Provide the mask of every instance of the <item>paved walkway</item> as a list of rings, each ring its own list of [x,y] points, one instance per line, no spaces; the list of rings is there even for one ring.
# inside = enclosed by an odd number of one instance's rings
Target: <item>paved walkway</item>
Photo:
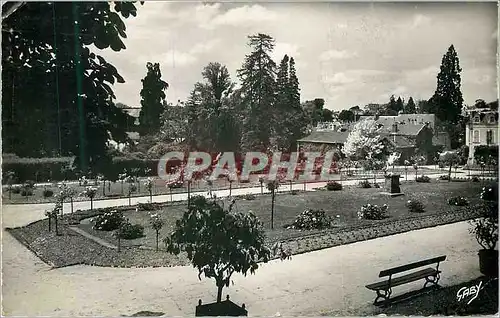
[[[225,290],[237,304],[245,303],[251,316],[286,315],[318,315],[324,312],[339,311],[345,315],[356,314],[355,308],[369,305],[375,296],[363,286],[377,280],[377,274],[381,269],[428,257],[446,254],[449,259],[441,265],[443,271],[442,284],[447,286],[479,277],[477,252],[479,247],[473,237],[468,232],[468,223],[462,222],[327,249],[295,256],[289,261],[274,261],[262,265],[256,274],[244,278],[240,275],[233,275],[234,285]],[[129,315],[142,310],[159,311],[171,316],[192,316],[199,298],[208,303],[216,299],[216,289],[213,280],[203,279],[199,282],[196,271],[192,267],[148,268],[123,269],[80,266],[52,269],[40,260],[2,229],[3,301],[3,314],[11,316],[110,316]],[[3,227],[21,226],[44,217],[43,212],[49,205],[2,206]],[[96,201],[96,207],[127,204],[129,199]],[[423,284],[418,283],[395,289],[395,294],[411,288],[419,288]],[[233,190],[234,194],[260,192],[260,188]],[[76,208],[88,208],[88,203],[78,201]],[[218,191],[220,197],[225,191]],[[166,201],[171,196],[163,196]],[[175,197],[181,199],[182,193]]]

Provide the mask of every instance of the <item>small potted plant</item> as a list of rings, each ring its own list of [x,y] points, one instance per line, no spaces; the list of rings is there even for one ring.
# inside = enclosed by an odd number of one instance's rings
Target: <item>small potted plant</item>
[[[498,250],[496,248],[498,240],[498,191],[497,187],[484,187],[480,197],[484,201],[480,208],[480,216],[471,222],[471,226],[470,233],[475,235],[477,241],[482,248],[478,253],[479,257],[480,272],[485,275],[491,277],[498,277]]]

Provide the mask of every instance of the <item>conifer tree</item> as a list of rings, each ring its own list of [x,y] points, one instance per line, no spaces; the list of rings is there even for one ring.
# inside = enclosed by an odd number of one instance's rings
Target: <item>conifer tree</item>
[[[236,72],[241,82],[241,90],[243,98],[242,102],[244,106],[244,118],[241,144],[242,150],[267,150],[270,144],[270,139],[272,131],[270,118],[272,118],[275,102],[276,80],[275,82],[276,65],[270,56],[274,48],[275,42],[273,38],[266,34],[258,33],[260,34],[248,36],[249,40],[248,44],[251,48],[252,52],[246,56],[241,69]]]
[[[406,105],[404,109],[404,113],[409,114],[415,114],[416,112],[416,106],[414,101],[412,97],[410,97],[407,104]]]
[[[452,44],[442,59],[440,70],[437,76],[437,85],[435,93],[429,101],[431,104],[431,109],[438,119],[445,123],[456,124],[459,120],[463,103],[463,97],[461,91],[461,76],[460,74],[462,70],[459,64],[459,59],[456,51]]]
[[[140,93],[141,97],[141,106],[142,106],[139,117],[141,133],[152,134],[160,131],[161,125],[161,118],[163,114],[166,95],[164,91],[168,88],[168,84],[161,79],[160,63],[152,63],[148,62],[146,66],[147,68],[147,73],[144,79],[142,79],[143,87]]]

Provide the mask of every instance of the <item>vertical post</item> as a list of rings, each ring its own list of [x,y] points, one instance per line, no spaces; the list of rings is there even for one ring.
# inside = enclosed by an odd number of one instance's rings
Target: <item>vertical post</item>
[[[80,34],[78,14],[78,3],[74,2],[72,4],[73,8],[74,30],[75,42],[74,49],[75,47],[76,68],[77,90],[77,101],[79,117],[80,141],[80,155],[79,153],[80,161],[80,167],[84,172],[86,169],[86,153],[85,122],[86,124],[83,106],[83,98],[82,94],[83,90],[83,71],[81,62],[80,49],[80,45],[79,34]]]

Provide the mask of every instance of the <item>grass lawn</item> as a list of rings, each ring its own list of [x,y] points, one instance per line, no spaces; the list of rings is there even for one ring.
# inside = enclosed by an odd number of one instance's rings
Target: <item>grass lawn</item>
[[[483,183],[434,181],[430,183],[419,183],[411,182],[403,184],[400,189],[407,195],[396,197],[390,197],[381,193],[384,189],[362,189],[355,187],[346,187],[341,191],[327,191],[301,192],[295,195],[282,193],[276,196],[274,219],[274,229],[271,229],[271,195],[258,195],[255,200],[237,200],[235,207],[237,211],[244,212],[251,211],[259,217],[267,231],[268,238],[272,241],[283,240],[320,232],[319,230],[313,231],[303,231],[286,229],[285,226],[290,224],[295,220],[296,216],[306,209],[322,209],[335,219],[334,229],[325,231],[337,231],[345,229],[374,225],[385,221],[358,220],[357,213],[363,204],[389,205],[388,220],[403,219],[417,215],[408,211],[404,204],[410,199],[417,199],[424,203],[426,210],[421,216],[451,212],[459,208],[448,205],[447,200],[453,196],[464,196],[473,204],[479,202],[479,196]],[[135,208],[124,212],[124,216],[134,224],[142,224],[145,228],[145,237],[133,240],[123,241],[123,245],[155,247],[155,235],[149,224],[149,211],[136,211]],[[165,224],[160,233],[162,238],[171,233],[175,225],[175,221],[180,218],[187,208],[185,204],[166,206],[161,210],[154,212],[159,213]],[[116,242],[111,233],[93,230],[88,218],[78,226],[94,235],[116,244]]]
[[[3,204],[51,203],[49,202],[55,202],[54,196],[45,198],[43,196],[44,189],[52,190],[55,195],[59,190],[56,183],[49,186],[37,186],[34,190],[33,195],[24,197],[19,193],[11,193],[10,198],[8,189],[4,186],[2,196]],[[94,200],[117,198],[128,198],[128,184],[119,182],[112,182],[106,181],[105,189],[103,191],[103,183],[95,184],[92,180],[88,182],[88,186],[97,187],[98,191]],[[357,171],[352,175],[347,176],[346,171],[342,171],[342,180],[362,179],[366,178],[373,179],[374,177],[373,172]],[[259,175],[251,175],[249,182],[233,182],[231,186],[233,188],[255,187],[261,185],[258,181]],[[154,195],[162,195],[171,193],[163,180],[157,178],[152,193]],[[146,179],[142,178],[137,192],[132,193],[131,197],[140,196],[149,196],[149,192],[144,183]],[[229,189],[230,185],[227,180],[220,178],[213,183],[212,190]],[[208,184],[204,181],[194,181],[191,187],[192,191],[208,191]],[[419,175],[423,174],[428,175],[443,173],[442,171],[426,169],[423,168],[418,170]],[[74,188],[79,194],[85,190],[85,186],[80,186],[76,181],[76,184],[72,183],[70,187]],[[172,193],[188,192],[186,183],[183,188],[172,189]],[[415,172],[412,168],[407,171],[408,178],[414,178]],[[77,196],[72,200],[77,201],[88,200],[88,198],[81,196]],[[377,182],[383,182],[383,172],[377,174]],[[401,173],[404,178],[405,174],[404,169],[395,168],[395,172]],[[332,180],[340,180],[340,173],[332,176]],[[462,175],[458,172],[458,176]]]

